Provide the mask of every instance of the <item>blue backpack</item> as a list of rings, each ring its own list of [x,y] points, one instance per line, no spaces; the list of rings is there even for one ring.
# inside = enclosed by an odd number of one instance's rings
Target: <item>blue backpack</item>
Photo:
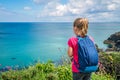
[[[78,60],[79,66],[78,67],[79,71],[85,73],[94,72],[98,70],[98,53],[95,46],[93,42],[89,37],[90,36],[83,37],[85,38],[81,38],[79,35],[78,40]]]

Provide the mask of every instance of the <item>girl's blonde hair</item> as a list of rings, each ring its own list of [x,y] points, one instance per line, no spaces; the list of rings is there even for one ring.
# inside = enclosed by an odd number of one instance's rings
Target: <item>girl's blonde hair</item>
[[[78,31],[81,31],[81,35],[82,37],[86,36],[88,28],[88,20],[85,18],[78,18],[74,21],[73,26],[73,27],[77,27]]]

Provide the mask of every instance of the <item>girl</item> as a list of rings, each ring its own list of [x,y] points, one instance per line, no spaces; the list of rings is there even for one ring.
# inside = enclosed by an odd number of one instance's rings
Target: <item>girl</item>
[[[77,37],[73,37],[69,39],[68,42],[68,55],[72,60],[72,66],[73,80],[90,80],[91,74],[92,73],[84,73],[80,72],[76,66],[78,63],[78,43],[77,45],[78,40]],[[87,35],[88,25],[88,20],[85,18],[78,18],[74,21],[73,26],[73,30],[76,36],[79,36],[83,38]],[[91,37],[90,39],[92,39]]]

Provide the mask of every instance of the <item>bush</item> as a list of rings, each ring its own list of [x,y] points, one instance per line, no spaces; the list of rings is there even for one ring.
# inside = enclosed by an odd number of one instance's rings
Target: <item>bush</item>
[[[104,68],[104,71],[108,74],[113,75],[111,76],[118,78],[116,77],[120,75],[120,53],[118,52],[112,52],[110,53],[100,53],[100,61]],[[102,71],[103,71],[103,70],[102,69]]]
[[[12,70],[4,72],[2,72],[0,76],[0,80],[72,80],[72,74],[71,67],[69,63],[65,63],[57,66],[55,65],[50,61],[46,62],[48,63],[41,63],[39,62],[32,66],[30,66],[27,68],[26,68],[19,70]],[[100,73],[98,72],[97,74],[93,73],[92,76],[92,80],[115,80],[108,74]],[[102,60],[107,58],[101,58]],[[107,59],[106,62],[108,61],[109,62]]]

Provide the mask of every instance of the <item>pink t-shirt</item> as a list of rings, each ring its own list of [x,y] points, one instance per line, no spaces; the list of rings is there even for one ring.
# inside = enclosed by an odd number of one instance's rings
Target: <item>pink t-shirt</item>
[[[73,50],[73,54],[72,67],[72,72],[79,72],[79,71],[76,66],[78,66],[78,43],[77,45],[78,41],[77,37],[71,37],[68,41],[68,46],[72,48]],[[94,42],[93,38],[89,36],[90,39]]]

